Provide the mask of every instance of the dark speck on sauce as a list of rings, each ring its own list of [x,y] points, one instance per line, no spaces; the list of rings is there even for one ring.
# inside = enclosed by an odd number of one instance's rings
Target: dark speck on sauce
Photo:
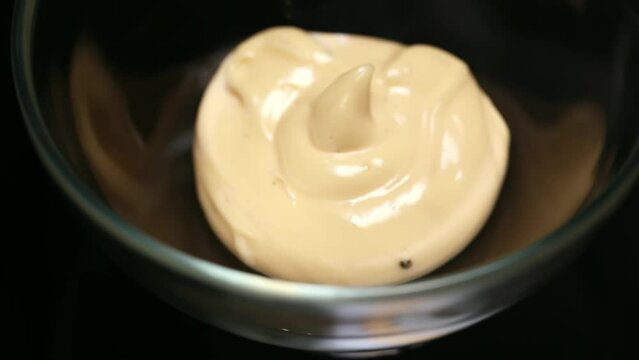
[[[412,260],[408,259],[403,259],[405,260],[401,260],[399,264],[402,269],[409,269],[412,265]]]

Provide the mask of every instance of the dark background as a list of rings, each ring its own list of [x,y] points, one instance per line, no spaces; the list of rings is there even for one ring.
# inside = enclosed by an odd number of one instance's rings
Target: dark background
[[[2,109],[2,144],[8,157],[3,163],[2,179],[7,181],[0,203],[9,217],[3,221],[1,297],[7,304],[0,307],[2,323],[10,335],[0,340],[0,357],[39,359],[53,359],[200,358],[218,358],[252,356],[275,356],[279,358],[305,358],[314,356],[251,342],[210,327],[184,315],[165,304],[123,274],[90,240],[94,233],[81,214],[66,199],[43,168],[31,145],[16,101],[9,62],[9,32],[13,1],[2,1],[2,23],[4,32],[2,82],[5,103]],[[639,316],[639,239],[637,235],[639,215],[639,188],[635,187],[632,195],[598,232],[580,257],[535,294],[509,309],[482,323],[404,354],[406,358],[454,359],[474,356],[498,358],[543,358],[554,355],[582,359],[639,359],[637,320]]]

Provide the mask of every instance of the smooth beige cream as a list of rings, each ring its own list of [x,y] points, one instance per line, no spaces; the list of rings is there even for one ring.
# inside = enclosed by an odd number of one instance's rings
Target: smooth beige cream
[[[200,106],[195,133],[194,156],[198,196],[207,218],[223,243],[241,260],[258,271],[274,277],[304,282],[352,285],[377,285],[404,282],[430,272],[457,254],[472,240],[490,215],[506,173],[510,133],[499,113],[478,85],[464,62],[443,50],[427,45],[406,46],[392,41],[355,35],[304,32],[298,28],[281,27],[265,30],[244,41],[227,57],[208,87]]]

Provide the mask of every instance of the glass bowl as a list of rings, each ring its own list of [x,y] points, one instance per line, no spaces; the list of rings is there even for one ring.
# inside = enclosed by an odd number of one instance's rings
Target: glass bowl
[[[345,355],[372,355],[428,341],[468,326],[502,310],[528,294],[576,254],[592,231],[630,190],[639,173],[639,103],[631,101],[639,95],[639,14],[625,2],[581,1],[543,1],[513,4],[509,1],[328,1],[300,0],[215,2],[211,1],[23,0],[15,8],[12,53],[15,83],[30,136],[45,166],[69,197],[106,234],[100,243],[131,276],[169,303],[196,318],[245,337],[280,346]],[[318,31],[359,33],[389,38],[408,43],[431,43],[466,59],[480,83],[503,114],[512,132],[511,158],[507,178],[498,203],[485,228],[465,251],[434,273],[406,284],[363,288],[296,283],[268,278],[246,268],[223,248],[203,219],[194,191],[191,158],[192,129],[200,97],[217,64],[236,42],[265,27],[288,24]]]

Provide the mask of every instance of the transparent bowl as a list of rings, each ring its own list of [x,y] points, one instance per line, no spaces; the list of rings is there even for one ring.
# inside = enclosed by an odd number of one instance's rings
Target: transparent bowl
[[[629,192],[639,173],[639,103],[633,101],[639,94],[639,14],[624,2],[578,1],[544,1],[513,4],[509,1],[296,1],[188,1],[24,0],[17,3],[14,20],[12,54],[15,82],[28,130],[44,164],[64,191],[107,236],[101,237],[103,246],[128,273],[166,301],[194,317],[234,333],[263,342],[293,348],[341,354],[371,355],[428,341],[463,328],[504,309],[534,289],[575,255],[592,231]],[[361,33],[412,43],[433,43],[465,59],[509,124],[513,137],[508,176],[495,211],[479,236],[465,251],[433,274],[402,285],[361,288],[304,284],[268,278],[246,268],[223,248],[205,222],[195,197],[190,150],[193,124],[200,95],[222,57],[239,40],[267,26],[289,24],[313,30]]]

